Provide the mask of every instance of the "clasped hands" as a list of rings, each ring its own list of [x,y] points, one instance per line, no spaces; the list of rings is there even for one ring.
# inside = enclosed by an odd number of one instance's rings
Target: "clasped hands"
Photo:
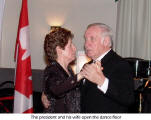
[[[103,69],[102,65],[101,67],[101,62],[99,61],[94,62],[96,63],[89,64],[85,64],[79,74],[81,75],[79,76],[81,76],[96,84],[100,86],[104,83],[105,79],[105,77],[102,71]]]

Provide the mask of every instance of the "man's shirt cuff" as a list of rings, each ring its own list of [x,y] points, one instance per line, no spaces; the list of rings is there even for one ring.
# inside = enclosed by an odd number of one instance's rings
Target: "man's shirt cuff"
[[[98,89],[99,89],[105,94],[108,88],[109,80],[108,78],[105,78],[105,80],[103,84],[104,85],[98,86],[100,85],[97,85]]]

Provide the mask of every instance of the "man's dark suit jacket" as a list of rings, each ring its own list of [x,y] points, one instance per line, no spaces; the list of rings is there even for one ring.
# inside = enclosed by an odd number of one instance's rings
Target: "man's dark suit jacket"
[[[109,79],[109,82],[107,92],[104,94],[101,90],[97,88],[97,85],[87,80],[83,84],[81,88],[82,89],[81,94],[82,92],[81,103],[81,109],[82,113],[127,113],[128,111],[128,107],[132,104],[134,99],[133,88],[133,81],[131,68],[127,62],[122,58],[116,54],[113,50],[110,50],[109,53],[107,53],[101,61],[101,63],[104,69],[103,70],[104,75]]]

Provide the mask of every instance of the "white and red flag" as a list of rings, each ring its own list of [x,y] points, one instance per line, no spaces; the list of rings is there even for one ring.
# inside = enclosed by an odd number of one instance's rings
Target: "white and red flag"
[[[19,23],[17,36],[15,52],[16,69],[15,80],[15,88],[14,105],[14,113],[33,113],[33,104],[32,87],[32,78],[31,63],[30,48],[29,43],[30,45],[29,36],[29,28],[28,15],[27,4],[27,0],[22,0],[22,8],[21,10]]]

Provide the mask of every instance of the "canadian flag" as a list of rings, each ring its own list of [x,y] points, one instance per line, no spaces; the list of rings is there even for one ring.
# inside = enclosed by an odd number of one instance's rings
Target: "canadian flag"
[[[31,66],[31,62],[29,40],[29,30],[28,15],[27,4],[27,0],[22,0],[22,8],[21,10],[19,23],[18,30],[17,38],[16,42],[15,55],[16,66],[15,83],[15,88],[14,105],[14,113],[33,113],[33,104],[32,87],[32,77]]]

